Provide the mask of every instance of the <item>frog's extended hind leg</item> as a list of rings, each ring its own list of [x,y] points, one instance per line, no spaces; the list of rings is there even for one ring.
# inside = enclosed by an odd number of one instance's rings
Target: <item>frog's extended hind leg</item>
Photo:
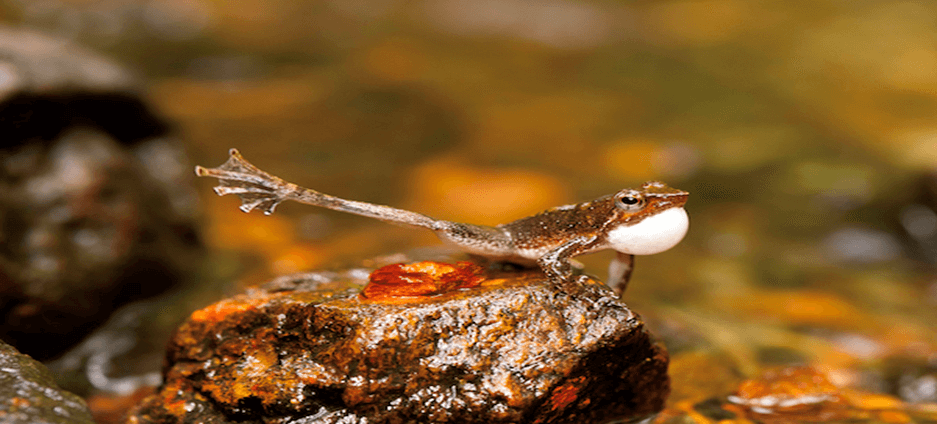
[[[299,186],[267,173],[261,170],[244,159],[237,149],[231,149],[229,159],[218,168],[207,168],[196,166],[195,171],[197,175],[218,178],[220,184],[213,189],[218,195],[235,194],[242,200],[241,210],[248,212],[254,209],[260,209],[266,214],[271,214],[279,203],[287,200],[330,209],[369,217],[396,224],[424,228],[436,231],[449,227],[451,223],[434,219],[421,214],[381,205],[342,199]]]
[[[245,160],[237,149],[229,149],[230,158],[218,168],[205,168],[201,166],[196,166],[195,171],[198,176],[206,177],[213,177],[219,179],[219,185],[213,188],[219,196],[230,194],[236,194],[242,201],[241,210],[247,213],[258,208],[268,215],[273,213],[277,205],[283,201],[288,199],[295,188],[290,187],[292,184],[259,169]]]

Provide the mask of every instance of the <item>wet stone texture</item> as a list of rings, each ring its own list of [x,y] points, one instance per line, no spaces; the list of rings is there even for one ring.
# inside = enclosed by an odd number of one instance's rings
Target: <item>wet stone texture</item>
[[[43,424],[47,423],[94,424],[90,411],[84,401],[76,395],[59,389],[48,369],[28,356],[20,353],[13,347],[0,341],[0,423]]]
[[[814,421],[819,422],[845,419],[848,415],[848,404],[838,388],[829,381],[825,375],[809,367],[791,367],[767,372],[760,378],[745,381],[739,388],[736,394],[728,397],[729,401],[742,407],[754,419],[761,421]]]
[[[198,208],[191,175],[181,143],[170,134],[168,126],[152,113],[137,94],[128,72],[107,59],[66,41],[23,30],[0,27],[0,134],[4,134],[0,152],[0,338],[41,361],[56,356],[100,324],[119,304],[160,292],[197,265],[199,246],[195,229]]]
[[[826,373],[815,367],[803,365],[784,367],[766,370],[761,376],[742,382],[734,394],[726,397],[722,404],[716,399],[695,405],[695,412],[707,417],[718,419],[732,418],[769,424],[780,424],[804,422],[899,423],[937,422],[937,410],[924,403],[916,404],[888,394],[871,392],[855,388],[837,386]],[[658,422],[676,422],[671,419]],[[666,412],[658,417],[671,415]]]
[[[369,287],[361,291],[363,281],[313,273],[280,280],[195,312],[179,329],[170,345],[164,385],[131,413],[128,423],[340,423],[390,423],[423,422],[484,423],[503,422],[554,423],[600,423],[649,415],[661,409],[669,388],[667,352],[650,340],[642,322],[602,282],[590,281],[583,294],[573,297],[554,291],[538,272],[496,273],[467,262],[455,264],[420,262],[412,264],[387,266],[372,273]]]

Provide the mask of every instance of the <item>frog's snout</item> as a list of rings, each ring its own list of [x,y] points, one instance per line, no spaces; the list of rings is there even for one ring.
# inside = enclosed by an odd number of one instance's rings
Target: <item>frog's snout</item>
[[[659,253],[668,250],[680,242],[688,232],[689,218],[683,207],[674,207],[648,217],[632,225],[620,225],[608,233],[608,242],[611,248],[619,252],[636,255],[647,255]]]

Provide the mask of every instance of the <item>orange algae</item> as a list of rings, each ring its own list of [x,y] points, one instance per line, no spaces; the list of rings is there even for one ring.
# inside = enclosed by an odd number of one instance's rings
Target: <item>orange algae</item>
[[[238,299],[230,299],[221,301],[196,311],[191,314],[191,321],[202,322],[208,321],[215,322],[219,321],[232,314],[246,311],[254,308],[254,305],[243,302]]]
[[[552,410],[564,409],[576,401],[578,398],[579,384],[580,386],[585,378],[580,377],[571,382],[558,387],[554,390],[549,400]]]
[[[462,289],[478,287],[484,279],[484,272],[481,267],[470,262],[464,261],[452,264],[430,261],[424,261],[408,264],[394,264],[385,266],[376,270],[370,274],[369,282],[360,295],[369,300],[381,301],[418,298],[438,295]]]
[[[192,313],[189,320],[196,322],[217,322],[222,320],[231,315],[253,310],[259,305],[263,304],[274,296],[265,294],[250,294],[246,295],[240,295],[230,299],[222,300]]]

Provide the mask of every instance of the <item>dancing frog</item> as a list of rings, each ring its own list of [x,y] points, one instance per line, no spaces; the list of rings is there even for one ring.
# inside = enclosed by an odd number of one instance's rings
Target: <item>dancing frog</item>
[[[387,206],[343,199],[296,185],[264,172],[245,160],[236,149],[231,149],[229,159],[218,168],[195,167],[196,175],[218,178],[221,184],[213,189],[218,195],[235,194],[242,200],[241,209],[247,213],[257,208],[270,215],[279,203],[289,200],[301,203],[374,218],[394,224],[429,229],[445,242],[467,253],[526,266],[539,266],[550,280],[567,293],[574,293],[581,287],[580,276],[575,278],[570,260],[575,256],[611,248],[618,253],[610,264],[607,284],[620,295],[625,289],[632,273],[635,255],[649,255],[665,251],[682,240],[688,229],[688,216],[683,207],[689,194],[657,181],[646,182],[638,189],[626,189],[588,202],[551,208],[538,214],[494,227],[439,220],[417,213]]]

